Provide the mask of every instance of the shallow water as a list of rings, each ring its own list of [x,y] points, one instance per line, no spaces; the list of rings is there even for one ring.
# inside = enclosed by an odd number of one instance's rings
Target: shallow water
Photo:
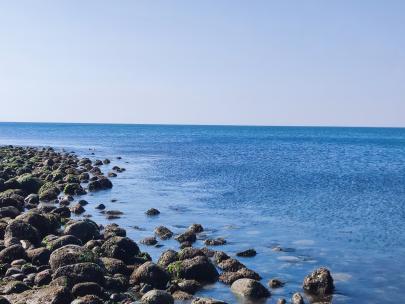
[[[287,282],[284,288],[272,290],[273,296],[265,303],[275,303],[280,296],[290,298],[293,292],[299,291],[304,276],[318,266],[328,266],[332,271],[337,287],[332,303],[400,303],[405,295],[405,153],[405,129],[351,128],[249,127],[69,124],[32,124],[0,123],[0,144],[11,144],[40,146],[47,145],[74,151],[81,156],[113,160],[111,164],[101,168],[106,172],[114,165],[125,167],[126,171],[113,180],[114,186],[111,191],[103,191],[85,197],[91,204],[85,207],[97,222],[108,223],[105,217],[93,209],[96,203],[104,203],[108,208],[124,211],[124,217],[114,221],[126,229],[130,237],[137,241],[153,234],[153,228],[162,223],[177,233],[192,223],[201,223],[206,229],[209,236],[227,238],[228,244],[217,248],[232,254],[253,247],[259,254],[253,258],[241,258],[242,262],[262,275],[264,284],[271,278],[277,277]],[[204,289],[200,294],[207,295],[234,303],[244,303],[235,297],[224,284],[218,283]],[[175,240],[162,241],[162,248],[140,246],[156,259],[162,250],[179,247]],[[151,207],[159,208],[161,215],[155,218],[147,218],[143,212]],[[282,252],[272,250],[276,245],[285,248]],[[146,230],[136,230],[135,225]]]

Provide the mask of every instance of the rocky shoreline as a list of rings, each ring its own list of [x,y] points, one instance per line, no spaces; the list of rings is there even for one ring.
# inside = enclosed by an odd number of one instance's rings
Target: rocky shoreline
[[[108,177],[114,177],[126,169],[114,166],[112,171],[104,175],[101,169],[104,164],[109,164],[110,160],[91,160],[87,158],[80,158],[73,153],[57,152],[51,148],[4,146],[0,149],[0,303],[52,303],[57,304],[138,303],[153,304],[181,302],[199,304],[226,303],[219,300],[193,296],[205,285],[219,281],[229,286],[236,295],[250,303],[255,303],[271,296],[271,289],[280,287],[285,283],[277,279],[270,280],[266,286],[260,282],[260,275],[240,262],[237,257],[253,257],[257,254],[254,249],[245,250],[232,257],[222,251],[212,250],[217,245],[224,245],[226,240],[219,238],[205,240],[203,249],[192,247],[199,233],[205,231],[201,224],[194,224],[177,236],[165,226],[157,226],[154,231],[156,237],[145,238],[140,242],[147,245],[155,245],[158,238],[164,241],[174,237],[179,243],[179,250],[164,250],[157,262],[153,262],[148,252],[141,252],[137,244],[126,236],[126,230],[113,223],[104,227],[87,218],[77,220],[71,218],[71,214],[83,214],[88,201],[82,200],[75,201],[79,196],[89,192],[106,190],[114,186]],[[277,299],[277,303],[303,304],[305,295],[311,303],[330,303],[334,289],[333,279],[328,269],[321,267],[304,278],[302,294],[298,292],[292,295],[291,299]],[[112,219],[119,217],[119,211],[108,210],[101,204],[95,207]],[[160,213],[157,209],[144,210],[149,217]]]

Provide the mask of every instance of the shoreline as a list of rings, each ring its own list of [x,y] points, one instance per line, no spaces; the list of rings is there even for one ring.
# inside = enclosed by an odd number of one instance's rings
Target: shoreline
[[[179,242],[180,251],[166,250],[155,263],[151,262],[149,254],[140,252],[138,245],[126,236],[126,230],[112,223],[103,227],[90,219],[80,220],[70,219],[72,213],[83,214],[88,202],[80,199],[80,195],[94,191],[101,191],[114,187],[109,178],[102,173],[103,164],[111,161],[92,160],[67,153],[55,152],[52,148],[42,149],[7,146],[0,148],[0,167],[3,180],[0,184],[1,221],[4,238],[0,259],[3,264],[1,291],[11,304],[32,298],[39,303],[70,303],[75,298],[74,303],[131,303],[140,299],[144,303],[170,303],[174,300],[185,300],[194,303],[225,303],[201,298],[193,298],[193,294],[205,284],[219,281],[231,286],[232,291],[244,298],[254,299],[252,303],[270,296],[271,288],[259,282],[260,275],[254,271],[245,267],[236,257],[232,257],[221,251],[215,251],[215,245],[223,245],[227,240],[217,239],[206,240],[206,247],[200,249],[191,247],[198,236],[205,228],[196,223],[176,237],[168,228],[162,226],[155,230],[156,237],[145,238],[141,243],[154,246],[157,237],[162,240],[174,238]],[[328,270],[322,268],[306,277],[303,284],[304,290],[298,290],[307,300],[316,299],[330,302],[333,289],[333,280]],[[97,206],[112,220],[120,216],[120,210],[103,210],[103,206]],[[304,303],[303,297],[298,292],[292,296],[292,304]],[[270,285],[275,288],[284,282],[274,280]],[[159,210],[149,210],[149,216],[156,216]],[[123,169],[118,167],[111,173],[120,174]],[[254,251],[243,253],[254,257]],[[285,303],[282,298],[276,303]]]

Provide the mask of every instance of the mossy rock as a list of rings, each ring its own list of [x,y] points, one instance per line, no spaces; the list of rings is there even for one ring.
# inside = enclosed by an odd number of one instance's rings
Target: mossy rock
[[[26,174],[20,175],[17,179],[17,181],[20,185],[20,189],[24,190],[27,194],[33,193],[37,193],[38,191],[42,186],[44,184],[43,181],[38,178],[35,177],[31,174]]]
[[[46,182],[39,190],[38,192],[39,196],[40,199],[43,200],[47,201],[56,199],[60,192],[60,191],[53,182]]]

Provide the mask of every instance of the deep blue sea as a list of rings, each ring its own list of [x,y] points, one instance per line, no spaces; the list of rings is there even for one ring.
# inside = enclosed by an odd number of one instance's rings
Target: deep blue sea
[[[0,144],[50,146],[75,152],[79,155],[97,159],[111,158],[112,164],[101,168],[106,172],[114,165],[125,167],[126,171],[113,179],[114,189],[85,197],[90,203],[86,208],[96,221],[103,223],[109,222],[93,208],[96,203],[104,203],[108,208],[124,211],[124,216],[116,222],[127,229],[129,236],[138,241],[146,236],[152,236],[154,227],[162,223],[177,233],[192,223],[200,223],[206,228],[208,236],[225,237],[229,244],[217,248],[232,254],[244,249],[255,248],[259,255],[253,258],[241,258],[242,262],[262,275],[264,285],[271,278],[277,277],[287,282],[284,288],[272,290],[273,296],[265,303],[275,303],[279,297],[290,298],[293,292],[300,291],[304,276],[320,265],[331,269],[336,285],[333,303],[403,303],[405,293],[405,129],[359,128],[257,127],[137,125],[67,124],[0,123]],[[239,303],[228,287],[218,283],[204,289],[200,294],[214,297],[233,303]],[[161,241],[162,248],[145,248],[156,260],[162,250],[170,248],[178,249],[177,241]],[[158,218],[147,218],[143,212],[151,207],[158,208],[162,213]],[[279,245],[286,251],[278,252],[271,249]],[[144,232],[134,229],[135,225],[144,228]]]

